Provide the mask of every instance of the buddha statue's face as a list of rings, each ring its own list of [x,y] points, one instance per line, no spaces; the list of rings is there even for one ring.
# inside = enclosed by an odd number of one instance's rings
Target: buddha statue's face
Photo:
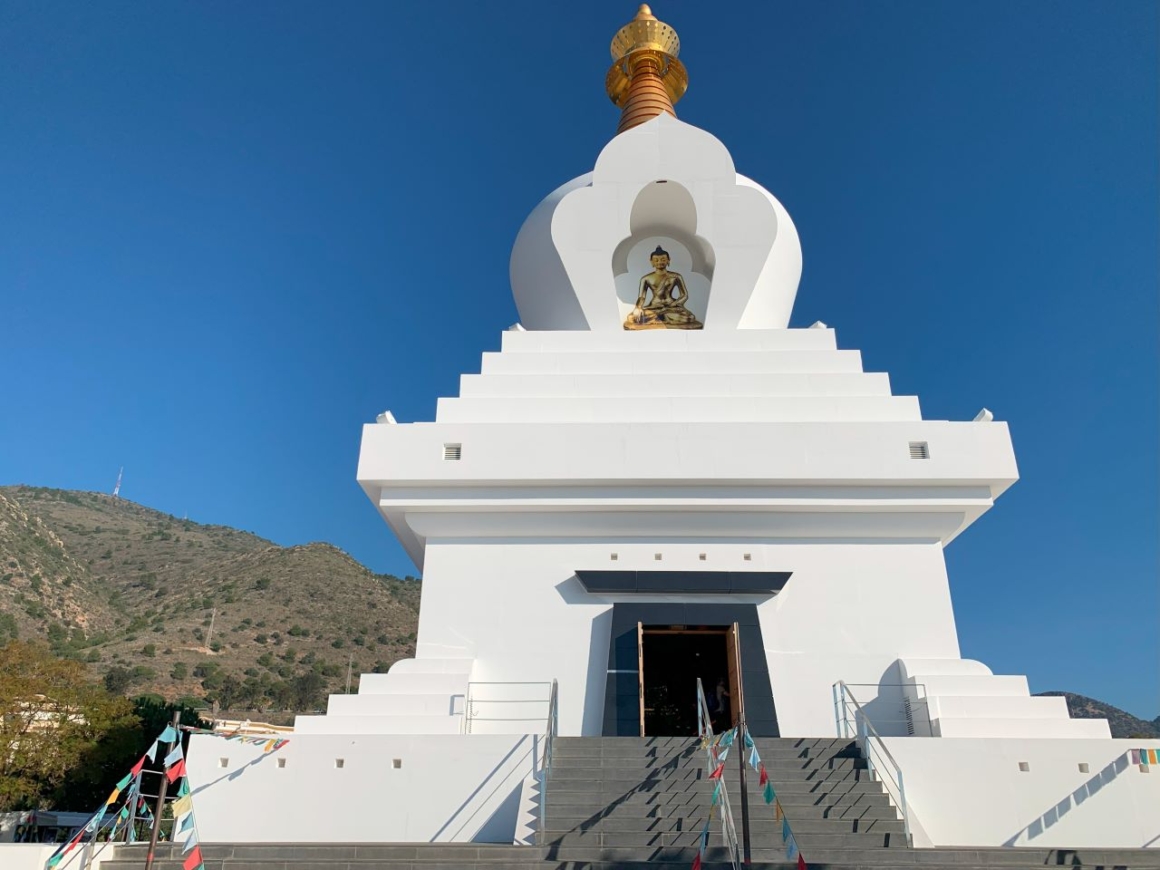
[[[666,254],[654,254],[649,258],[654,269],[661,272],[667,271],[670,260],[669,256]]]

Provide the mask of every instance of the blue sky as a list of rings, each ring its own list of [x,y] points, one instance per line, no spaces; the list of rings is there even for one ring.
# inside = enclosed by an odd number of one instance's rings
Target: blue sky
[[[181,516],[245,528],[284,544],[330,540],[379,571],[415,571],[354,482],[361,424],[390,407],[400,421],[425,420],[517,317],[506,278],[510,246],[525,215],[556,185],[589,169],[618,120],[602,89],[611,35],[636,12],[632,3],[75,3],[8,0],[0,11],[0,482],[109,491],[122,464],[125,497]],[[825,320],[902,394],[918,394],[927,418],[970,419],[984,404],[1010,423],[1023,479],[946,552],[963,650],[1001,672],[1029,673],[1033,691],[1068,688],[1152,717],[1160,712],[1157,476],[1158,423],[1157,6],[1151,2],[756,2],[744,7],[684,1],[653,4],[679,32],[692,84],[677,113],[723,139],[741,171],[771,189],[790,210],[803,240],[805,269],[792,324]]]

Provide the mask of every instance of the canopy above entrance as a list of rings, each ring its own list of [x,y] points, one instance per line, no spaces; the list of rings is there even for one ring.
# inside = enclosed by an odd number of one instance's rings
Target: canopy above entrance
[[[736,593],[745,594],[770,594],[780,592],[793,572],[730,572],[692,571],[576,570],[576,576],[588,593],[707,594]]]

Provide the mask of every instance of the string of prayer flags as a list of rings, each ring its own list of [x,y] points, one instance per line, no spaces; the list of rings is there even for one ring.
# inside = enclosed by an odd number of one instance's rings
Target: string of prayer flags
[[[1156,764],[1160,764],[1160,753],[1155,749],[1142,748],[1130,751],[1131,759],[1131,763],[1135,765],[1142,764],[1146,766]]]

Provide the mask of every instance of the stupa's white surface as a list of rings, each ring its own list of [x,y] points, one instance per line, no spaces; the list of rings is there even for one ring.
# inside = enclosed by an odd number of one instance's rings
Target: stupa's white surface
[[[532,212],[515,243],[510,274],[523,329],[503,332],[500,352],[484,353],[479,374],[463,375],[458,397],[440,399],[435,421],[365,426],[357,479],[424,576],[416,658],[361,678],[357,695],[332,695],[325,715],[299,716],[283,769],[251,748],[194,737],[190,776],[208,785],[197,796],[200,827],[209,841],[507,839],[520,836],[521,803],[544,722],[547,683],[558,680],[560,734],[598,736],[623,722],[609,693],[625,673],[609,659],[614,606],[755,607],[769,687],[746,684],[746,692],[771,691],[776,715],[763,726],[784,737],[835,735],[834,683],[851,683],[905,769],[920,843],[1000,845],[1023,826],[1021,844],[1139,846],[1146,838],[1148,802],[1160,803],[1160,777],[1119,770],[1098,799],[1076,803],[1066,825],[1032,826],[1065,792],[1085,787],[1077,764],[1116,764],[1129,742],[1111,740],[1104,720],[1071,720],[1062,699],[1031,697],[1025,676],[994,675],[982,663],[961,659],[943,551],[1019,477],[1005,423],[924,420],[916,397],[893,395],[886,373],[863,372],[859,351],[840,348],[831,328],[787,329],[803,261],[797,233],[785,209],[762,187],[737,174],[725,146],[705,132],[664,115],[613,139],[591,172],[561,187]],[[779,592],[589,593],[576,572],[788,572]],[[651,253],[659,244],[688,283],[688,307],[705,329],[633,332],[622,327]],[[318,818],[318,795],[341,795],[344,805],[378,808],[375,830],[352,818]],[[973,813],[961,813],[963,783],[979,790]],[[264,822],[235,812],[241,801],[265,806]],[[978,794],[1002,788],[1003,799],[990,804]]]

